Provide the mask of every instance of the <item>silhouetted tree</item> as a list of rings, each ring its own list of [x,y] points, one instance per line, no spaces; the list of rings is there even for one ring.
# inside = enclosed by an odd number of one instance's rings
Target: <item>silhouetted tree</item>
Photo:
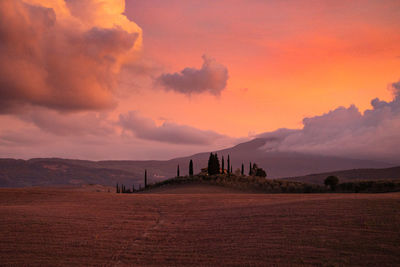
[[[256,171],[255,176],[262,177],[266,177],[267,175],[265,171],[266,170],[264,170],[261,168],[257,168]]]
[[[249,176],[253,175],[252,174],[252,165],[250,161],[249,166]]]
[[[255,174],[258,167],[259,166],[255,163],[253,163],[252,168],[252,174],[254,175]]]
[[[224,162],[224,156],[222,156],[221,163],[221,169],[222,169],[221,173],[224,174],[224,168],[225,170],[224,165],[225,165]]]
[[[214,157],[213,153],[210,153],[209,159],[208,162],[207,170],[209,175],[211,175],[213,173],[213,169]]]
[[[144,182],[144,188],[148,187],[147,186],[147,169],[145,169]]]
[[[194,172],[193,169],[193,162],[191,158],[189,165],[189,176],[192,177]]]
[[[251,164],[250,162],[250,168],[249,175],[254,176],[262,177],[266,177],[267,175],[265,171],[266,170],[262,170],[264,169],[258,167],[256,163]]]
[[[178,163],[177,170],[177,177],[180,177],[180,172],[179,165]]]
[[[217,174],[220,173],[220,167],[219,160],[217,154],[210,153],[210,155],[208,163],[208,174],[211,175]]]
[[[241,174],[243,177],[244,173],[244,165],[242,162],[241,169]]]
[[[219,174],[220,172],[220,164],[217,153],[215,153],[214,161],[215,167],[215,171],[216,173],[214,174]]]
[[[135,192],[135,187],[133,183],[132,188],[132,192]]]
[[[227,169],[228,173],[229,173],[233,172],[231,170],[230,161],[230,157],[228,153],[227,165]]]
[[[116,185],[116,193],[120,193],[120,191],[118,183]]]
[[[336,186],[339,182],[339,181],[338,177],[334,176],[329,176],[325,179],[324,183],[327,187],[328,185],[333,192],[336,188]]]

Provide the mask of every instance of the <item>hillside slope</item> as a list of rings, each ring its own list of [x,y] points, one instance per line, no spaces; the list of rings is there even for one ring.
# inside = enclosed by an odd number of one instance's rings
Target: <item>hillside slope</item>
[[[267,152],[261,148],[268,142],[273,141],[267,138],[258,138],[251,141],[239,144],[231,148],[217,151],[219,158],[223,155],[226,160],[229,153],[231,161],[234,170],[241,167],[242,162],[244,164],[245,172],[248,173],[249,162],[256,162],[258,166],[265,169],[269,178],[277,178],[293,176],[300,176],[312,173],[319,173],[331,171],[351,169],[362,168],[379,168],[394,167],[391,164],[367,160],[352,159],[329,156],[315,155],[306,154],[291,152]],[[208,161],[209,153],[200,153],[189,157],[180,158],[172,160],[175,164],[180,163],[185,174],[187,170],[187,165],[190,159],[194,160],[195,171],[202,167],[206,167]]]
[[[309,183],[318,184],[323,185],[325,178],[331,175],[337,176],[341,182],[353,181],[364,180],[393,180],[400,179],[400,166],[396,167],[379,169],[370,169],[372,168],[364,169],[355,169],[339,171],[329,172],[323,173],[313,174],[302,176],[282,178],[282,180],[295,181]]]
[[[208,165],[209,152],[205,152],[186,157],[177,158],[163,161],[159,160],[134,161],[130,160],[120,160],[96,161],[50,158],[42,158],[28,160],[0,159],[0,187],[13,187],[43,185],[82,184],[92,183],[108,185],[113,185],[117,182],[137,186],[143,183],[144,170],[147,169],[149,183],[163,180],[176,175],[176,169],[179,164],[181,176],[188,174],[188,162],[193,158],[195,174]],[[249,162],[256,163],[267,171],[268,178],[275,178],[307,175],[311,173],[320,173],[350,169],[371,168],[384,168],[393,166],[387,163],[365,160],[351,159],[287,152],[267,152],[261,148],[268,142],[274,141],[266,138],[259,138],[251,141],[239,144],[233,147],[217,151],[219,158],[230,156],[233,169],[240,168],[243,162],[245,170],[248,174]]]
[[[53,159],[40,159],[30,160],[0,159],[0,187],[7,187],[41,186],[58,185],[94,184],[113,185],[118,182],[123,182],[128,185],[131,185],[135,178],[132,173],[122,170],[102,168],[97,168],[82,166],[78,164],[72,164],[73,160]]]

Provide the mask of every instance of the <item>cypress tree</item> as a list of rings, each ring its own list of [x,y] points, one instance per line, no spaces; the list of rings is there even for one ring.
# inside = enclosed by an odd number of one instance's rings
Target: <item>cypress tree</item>
[[[178,163],[177,170],[177,177],[180,177],[180,172],[179,165]]]
[[[208,174],[211,175],[217,174],[220,173],[220,166],[217,154],[210,153],[210,155],[208,163]]]
[[[220,173],[224,174],[224,159],[223,155],[221,161],[222,167],[221,165],[222,172]]]
[[[193,175],[193,162],[191,158],[189,165],[189,176],[192,177]]]
[[[250,163],[249,166],[250,164],[249,169],[249,176],[253,175],[252,174],[252,165],[250,161]]]
[[[241,174],[243,177],[244,173],[244,165],[242,162],[241,169]]]
[[[144,188],[148,187],[147,186],[147,169],[145,169],[144,183]]]
[[[214,163],[215,165],[215,169],[214,174],[219,174],[220,172],[220,163],[218,157],[219,156],[215,153]]]
[[[227,166],[227,170],[228,174],[231,173],[230,158],[229,154],[228,153]]]
[[[213,167],[214,157],[213,153],[210,153],[210,154],[208,162],[208,174],[211,175],[213,174]]]
[[[119,188],[118,182],[116,185],[116,193],[120,193]]]

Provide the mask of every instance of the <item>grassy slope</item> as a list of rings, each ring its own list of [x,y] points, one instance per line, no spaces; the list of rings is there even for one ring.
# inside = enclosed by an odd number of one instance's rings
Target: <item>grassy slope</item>
[[[150,191],[172,185],[182,185],[195,183],[200,184],[216,185],[252,193],[317,193],[332,192],[329,188],[319,185],[300,182],[277,179],[268,179],[260,177],[248,176],[239,176],[231,174],[232,175],[215,175],[211,176],[205,175],[196,175],[192,177],[187,176],[168,179],[163,181],[148,185],[148,188],[143,188],[138,192]],[[378,181],[362,181],[342,183],[337,186],[336,192],[362,192],[366,193],[391,192],[395,192],[400,191],[400,181],[380,180]]]

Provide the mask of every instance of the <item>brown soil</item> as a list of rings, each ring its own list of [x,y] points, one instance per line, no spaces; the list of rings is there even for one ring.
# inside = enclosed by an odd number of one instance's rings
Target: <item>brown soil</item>
[[[143,193],[158,194],[224,194],[245,193],[245,191],[237,189],[221,186],[202,183],[197,183],[193,182],[189,184],[183,184],[167,185],[154,188],[148,191],[143,191]]]
[[[48,266],[67,265],[135,265],[139,266],[182,265],[321,265],[395,266],[400,263],[400,193],[382,194],[271,194],[119,194],[103,192],[90,192],[61,189],[32,188],[28,189],[0,189],[0,265],[44,265]]]

